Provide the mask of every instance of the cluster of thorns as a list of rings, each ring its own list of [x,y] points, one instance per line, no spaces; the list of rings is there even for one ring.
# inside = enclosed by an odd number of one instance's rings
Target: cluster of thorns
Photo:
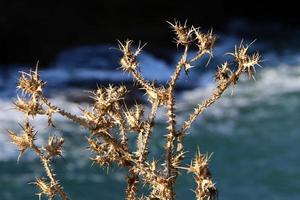
[[[123,55],[120,62],[121,70],[130,74],[147,96],[151,107],[147,114],[143,105],[137,104],[128,109],[123,100],[128,91],[124,85],[118,86],[99,87],[96,91],[92,92],[93,103],[90,108],[83,109],[82,115],[74,115],[52,104],[44,95],[43,90],[45,83],[40,78],[37,69],[28,73],[22,71],[17,88],[22,91],[21,96],[14,102],[16,109],[26,114],[21,133],[9,130],[10,139],[17,147],[21,155],[28,149],[33,150],[41,160],[46,173],[46,178],[36,178],[35,183],[39,190],[39,197],[45,196],[50,200],[58,196],[64,200],[68,200],[69,198],[56,176],[52,167],[53,161],[56,157],[61,157],[64,139],[57,136],[49,136],[47,144],[39,147],[35,142],[38,135],[30,121],[37,115],[43,115],[48,117],[48,125],[53,126],[52,117],[54,113],[60,115],[87,129],[90,133],[87,139],[90,149],[93,155],[92,162],[108,168],[112,163],[126,169],[128,173],[127,178],[126,199],[130,200],[141,199],[153,199],[170,200],[175,199],[174,185],[181,170],[186,170],[194,175],[196,186],[194,191],[196,200],[210,200],[215,198],[217,191],[208,167],[210,156],[201,154],[199,149],[189,166],[181,166],[186,153],[184,149],[183,140],[194,121],[209,107],[220,98],[226,89],[237,83],[241,74],[245,73],[252,77],[255,72],[255,66],[259,66],[260,58],[258,53],[249,55],[248,51],[249,45],[240,44],[231,55],[235,61],[234,65],[225,62],[219,66],[215,75],[216,87],[209,98],[199,103],[180,127],[176,126],[175,101],[174,93],[177,81],[182,71],[189,72],[195,62],[206,55],[211,56],[216,37],[212,32],[202,33],[199,28],[189,27],[176,21],[171,26],[175,33],[177,46],[183,47],[183,53],[172,75],[166,85],[157,85],[152,82],[145,80],[139,71],[138,55],[141,53],[142,47],[132,48],[132,41],[128,40],[123,43],[120,42],[119,47]],[[149,151],[149,144],[152,134],[162,134],[165,138],[165,158],[163,164],[156,161],[149,161],[148,155]],[[160,107],[165,110],[167,121],[166,133],[152,133],[157,112]],[[132,148],[129,141],[129,134],[137,134],[136,144]],[[137,189],[142,185],[149,187],[149,193],[141,195]],[[198,49],[196,54],[190,58],[187,51],[194,46]]]

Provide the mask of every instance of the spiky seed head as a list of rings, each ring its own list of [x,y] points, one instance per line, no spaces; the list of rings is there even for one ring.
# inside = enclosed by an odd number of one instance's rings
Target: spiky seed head
[[[38,63],[37,63],[35,71],[30,70],[30,72],[29,73],[21,72],[21,77],[20,75],[19,82],[17,88],[22,90],[25,94],[37,95],[41,93],[43,88],[45,84],[46,83],[41,80],[40,80],[38,72]]]
[[[109,157],[105,157],[98,155],[97,155],[93,158],[91,158],[92,162],[101,166],[105,167],[109,167],[111,162],[108,158]]]
[[[193,30],[195,34],[195,36],[197,43],[199,53],[203,53],[201,52],[207,53],[211,55],[212,55],[212,51],[214,44],[216,40],[216,36],[213,34],[212,30],[207,32],[206,34],[200,32],[199,28],[193,28]]]
[[[255,76],[256,71],[255,67],[258,66],[260,66],[261,67],[259,63],[261,62],[261,57],[259,53],[255,53],[253,54],[248,56],[248,60],[245,64],[244,62],[243,68],[243,72],[246,72],[248,74],[249,78],[255,79],[254,74]]]
[[[163,86],[161,86],[161,87],[153,89],[145,89],[146,91],[146,93],[150,102],[153,104],[156,102],[159,102],[160,105],[166,105],[167,103],[168,98],[168,94],[167,89]]]
[[[106,88],[107,98],[110,100],[108,101],[115,102],[121,100],[127,92],[127,90],[126,86],[123,85],[119,86],[114,86],[110,85],[108,86],[110,87]]]
[[[19,136],[14,132],[10,130],[8,130],[11,142],[17,146],[17,147],[20,152],[20,154],[23,154],[29,147],[30,149],[31,144],[30,137],[29,139],[27,135],[23,135]]]
[[[39,102],[32,98],[28,100],[23,99],[18,96],[16,102],[15,100],[14,104],[16,107],[16,109],[24,113],[28,116],[33,116],[33,117],[37,115],[38,114],[43,114],[45,112],[42,106]]]
[[[208,168],[208,163],[210,159],[211,156],[206,155],[202,155],[199,150],[198,150],[195,156],[195,157],[188,168],[187,167],[188,172],[192,173],[194,174],[194,178],[197,186],[195,191],[196,199],[199,200],[211,200],[215,198],[217,191],[217,190],[214,183],[212,182],[211,178],[211,174]]]
[[[93,153],[97,154],[93,157],[90,159],[94,162],[93,163],[106,167],[109,167],[112,162],[114,162],[121,166],[124,166],[125,164],[125,159],[122,157],[121,156],[116,148],[112,145],[111,144],[102,142],[99,140],[91,138],[88,138],[89,147]]]
[[[44,180],[46,179],[36,178],[36,181],[34,183],[38,188],[41,191],[38,193],[37,194],[41,200],[41,196],[44,195],[48,196],[50,198],[48,199],[53,199],[56,195],[57,192],[54,185],[51,185],[51,183],[48,183]]]
[[[119,48],[123,54],[123,56],[120,61],[121,69],[124,71],[131,71],[136,69],[138,65],[137,58],[137,57],[141,52],[143,48],[146,44],[143,45],[142,46],[140,42],[136,50],[137,51],[133,51],[132,45],[133,41],[129,40],[127,40],[123,43],[119,42]]]
[[[114,103],[124,99],[125,94],[127,93],[127,89],[125,85],[117,86],[109,85],[107,88],[103,87],[98,87],[98,89],[94,92],[92,92],[92,94],[91,98],[94,99],[94,111],[101,115],[105,114],[110,109],[113,104]]]
[[[181,45],[185,46],[189,45],[192,41],[193,40],[192,37],[193,30],[187,26],[186,22],[183,24],[182,24],[178,21],[175,20],[173,24],[170,22],[166,22],[171,25],[171,27],[175,33],[176,37],[175,41],[176,39],[177,46]]]
[[[232,72],[228,63],[229,62],[224,62],[226,63],[221,64],[221,66],[219,66],[215,75],[215,80],[219,82],[220,80],[220,82],[228,80],[230,76],[232,73]]]
[[[132,130],[139,132],[141,129],[142,124],[141,124],[143,116],[144,110],[144,108],[140,105],[136,104],[133,109],[128,110],[124,113],[128,124]]]
[[[64,143],[64,139],[62,138],[60,138],[56,136],[52,136],[48,138],[48,143],[46,147],[44,149],[47,153],[47,157],[50,158],[52,158],[58,156],[62,156],[62,147]]]
[[[183,150],[183,149],[181,150],[176,154],[172,157],[171,162],[172,167],[175,169],[177,169],[179,166],[181,162],[184,158],[185,152]]]
[[[19,136],[16,132],[9,130],[8,129],[10,139],[13,144],[15,144],[20,152],[18,159],[19,161],[20,156],[28,149],[32,147],[33,143],[36,138],[36,133],[33,128],[29,123],[28,120],[22,127],[21,125],[22,131],[20,135]]]
[[[208,166],[208,162],[210,158],[210,156],[201,154],[199,150],[198,150],[195,156],[195,157],[191,163],[189,167],[188,173],[189,172],[196,174],[200,174],[198,175],[202,174],[202,170]]]
[[[260,66],[261,67],[259,63],[261,62],[261,57],[259,53],[255,53],[251,55],[248,54],[248,50],[250,46],[253,42],[251,44],[247,45],[243,45],[241,41],[241,43],[238,48],[236,45],[234,53],[228,53],[234,57],[237,63],[240,70],[242,70],[242,72],[246,72],[248,74],[249,78],[253,78],[254,80],[254,75],[256,71],[255,67],[258,66]]]
[[[133,113],[131,111],[127,111],[126,110],[125,115],[127,122],[131,128],[138,127],[138,121],[135,117]]]

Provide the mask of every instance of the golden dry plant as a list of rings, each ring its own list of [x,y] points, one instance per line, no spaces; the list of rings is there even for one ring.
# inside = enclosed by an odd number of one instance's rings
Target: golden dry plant
[[[172,200],[176,198],[174,186],[180,171],[184,170],[193,174],[197,187],[193,189],[196,200],[213,200],[216,196],[217,190],[208,166],[210,156],[204,155],[198,150],[189,166],[183,166],[182,162],[186,154],[183,143],[183,139],[193,123],[203,112],[220,98],[223,93],[231,86],[236,85],[241,74],[245,73],[252,78],[255,71],[255,67],[259,66],[260,58],[259,53],[248,54],[249,45],[241,45],[235,47],[235,51],[230,54],[235,62],[225,62],[218,67],[215,75],[216,87],[208,98],[197,105],[181,126],[176,125],[175,100],[174,91],[182,70],[188,73],[195,62],[207,55],[211,58],[216,37],[212,32],[202,33],[199,28],[175,21],[174,23],[169,23],[175,34],[178,48],[183,47],[183,53],[174,71],[166,85],[160,85],[144,79],[138,69],[141,67],[138,61],[138,57],[142,49],[140,45],[135,49],[131,40],[119,43],[119,48],[123,55],[120,61],[121,70],[130,74],[139,87],[144,91],[148,98],[151,109],[147,113],[144,105],[137,104],[129,108],[123,100],[128,91],[124,85],[118,86],[98,87],[92,94],[93,103],[88,109],[82,109],[82,115],[74,115],[51,103],[42,91],[46,83],[40,79],[37,65],[35,70],[28,73],[21,72],[17,88],[22,91],[14,103],[16,109],[25,114],[25,121],[22,126],[23,130],[20,134],[9,129],[10,139],[17,147],[21,155],[28,149],[33,150],[41,160],[47,176],[43,178],[36,178],[35,184],[39,190],[39,197],[46,196],[49,200],[58,197],[64,200],[70,199],[55,175],[52,165],[54,158],[61,156],[64,139],[56,136],[49,136],[48,143],[43,146],[38,146],[35,141],[38,135],[30,121],[37,115],[44,115],[48,117],[48,126],[53,125],[51,117],[55,114],[60,115],[87,129],[90,133],[87,139],[89,148],[93,155],[92,162],[103,167],[108,167],[113,163],[127,170],[126,200],[147,199]],[[159,159],[151,161],[148,157],[150,139],[153,134],[158,134],[165,138],[165,155],[163,163],[158,163]],[[153,133],[157,111],[160,107],[166,111],[167,121],[166,133]],[[148,194],[142,194],[137,190],[142,186],[150,188]],[[194,47],[199,51],[192,56],[188,54],[189,50]],[[134,131],[138,137],[129,137]],[[136,138],[135,144],[127,140]]]

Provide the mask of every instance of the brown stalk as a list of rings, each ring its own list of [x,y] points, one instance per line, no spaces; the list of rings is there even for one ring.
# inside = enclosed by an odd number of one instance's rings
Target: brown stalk
[[[188,48],[188,44],[187,46],[186,44],[184,52],[181,58],[176,67],[174,74],[172,75],[168,85],[167,94],[168,97],[167,102],[167,112],[168,122],[167,120],[168,125],[167,128],[168,132],[167,137],[167,141],[165,147],[166,152],[165,154],[165,158],[166,178],[171,181],[172,172],[172,168],[171,161],[173,156],[172,153],[174,145],[174,142],[176,134],[176,116],[174,112],[175,112],[175,102],[174,91],[176,84],[176,82],[178,79],[183,66],[186,64]],[[169,185],[172,195],[172,200],[174,195],[172,183],[171,182]]]
[[[52,166],[51,168],[50,160],[45,157],[38,147],[34,144],[33,143],[32,148],[36,153],[39,157],[42,162],[46,173],[51,182],[51,183],[59,194],[61,196],[62,200],[69,200],[68,196],[67,195],[64,191],[62,187],[56,177],[54,172],[53,171]]]
[[[125,86],[116,87],[111,85],[107,87],[99,87],[95,92],[91,92],[94,102],[90,109],[82,109],[83,113],[81,116],[72,114],[53,104],[43,95],[43,88],[46,84],[39,77],[37,69],[28,73],[22,72],[17,88],[21,90],[23,95],[16,100],[15,105],[17,110],[24,113],[26,117],[31,116],[44,115],[48,117],[48,126],[52,125],[52,115],[56,113],[83,127],[91,133],[87,139],[90,151],[95,155],[91,160],[102,167],[107,167],[113,163],[128,171],[127,179],[126,200],[151,199],[171,200],[175,199],[174,185],[181,169],[194,174],[196,184],[195,195],[197,200],[211,200],[215,198],[217,190],[211,176],[208,166],[209,157],[198,152],[189,167],[182,167],[181,163],[185,156],[183,144],[183,139],[195,120],[209,107],[216,102],[229,87],[236,84],[240,75],[244,73],[254,79],[255,66],[259,66],[260,57],[258,53],[249,55],[247,51],[250,46],[239,45],[232,54],[238,66],[234,72],[226,62],[219,67],[215,76],[217,84],[210,97],[198,104],[178,131],[176,130],[175,97],[174,93],[176,85],[182,70],[188,73],[193,63],[207,54],[212,58],[212,50],[216,37],[211,31],[205,34],[200,32],[199,28],[190,27],[175,20],[174,24],[169,23],[175,33],[177,46],[184,46],[184,52],[166,86],[162,85],[157,86],[153,83],[146,81],[138,69],[138,56],[143,48],[140,44],[134,52],[131,46],[133,42],[129,40],[118,44],[123,55],[120,62],[122,70],[130,73],[135,81],[146,93],[151,104],[151,110],[147,117],[144,117],[144,108],[140,105],[135,105],[134,109],[128,109],[126,104],[121,102],[128,91]],[[36,135],[29,123],[24,127],[21,136],[9,130],[10,138],[20,152],[20,156],[28,149],[33,149],[42,162],[50,183],[43,179],[37,179],[35,184],[40,190],[39,197],[44,194],[51,200],[58,194],[63,200],[69,199],[55,175],[51,163],[54,157],[61,156],[63,142],[63,138],[49,137],[48,144],[45,148],[40,148],[34,144]],[[165,161],[159,164],[157,160],[149,161],[148,157],[149,145],[159,106],[165,106],[167,118],[167,133],[165,147]],[[138,198],[138,182],[150,187],[149,195]],[[137,134],[137,149],[134,153],[130,151],[129,135],[133,132]],[[190,59],[187,58],[188,50],[193,44],[198,48],[196,55]]]
[[[154,101],[156,102],[153,102],[150,114],[149,115],[147,122],[147,126],[148,126],[144,134],[144,140],[141,153],[139,159],[142,163],[143,162],[147,160],[148,151],[147,149],[148,147],[149,141],[152,131],[154,125],[154,121],[157,111],[159,105],[159,101]]]
[[[239,77],[242,72],[242,70],[240,69],[231,75],[230,79],[221,86],[216,88],[213,93],[209,98],[205,100],[201,103],[196,106],[193,113],[190,114],[188,119],[184,122],[184,124],[180,129],[177,134],[178,137],[184,134],[190,128],[192,124],[197,118],[200,115],[209,107],[216,101],[219,99],[224,92],[230,85],[236,81],[237,77]]]

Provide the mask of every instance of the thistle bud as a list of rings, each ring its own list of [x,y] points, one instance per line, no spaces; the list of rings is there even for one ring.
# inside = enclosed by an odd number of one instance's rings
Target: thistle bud
[[[206,155],[202,155],[198,149],[198,151],[194,159],[188,168],[187,167],[188,172],[189,172],[194,174],[194,178],[197,186],[195,191],[196,199],[199,200],[211,200],[215,198],[217,191],[217,190],[214,183],[212,182],[211,178],[211,174],[208,168],[208,162],[210,158],[210,156]]]
[[[214,44],[216,40],[216,36],[210,31],[206,34],[201,33],[199,30],[199,28],[194,28],[195,37],[196,39],[199,53],[205,52],[206,53],[212,54],[212,49]]]
[[[226,61],[225,63],[218,67],[217,71],[215,75],[215,80],[219,82],[225,81],[229,79],[229,78],[232,73],[232,71],[231,71],[228,63]]]
[[[48,196],[50,198],[48,199],[53,199],[55,196],[57,192],[55,188],[55,186],[53,186],[49,183],[47,183],[44,179],[36,178],[36,181],[33,183],[37,186],[40,191],[38,194],[37,192],[37,194],[41,200],[41,196],[44,195]]]
[[[128,40],[123,43],[119,42],[119,48],[123,54],[123,56],[120,61],[121,69],[124,71],[131,71],[136,69],[138,65],[137,58],[137,57],[140,53],[142,49],[145,45],[142,45],[141,47],[141,42],[138,46],[136,51],[134,52],[133,53],[132,47],[132,43],[134,43],[130,40]]]
[[[28,149],[31,147],[32,147],[33,143],[36,138],[36,133],[33,129],[33,127],[28,123],[30,122],[25,122],[24,126],[21,126],[22,130],[23,129],[20,135],[19,135],[13,131],[9,130],[8,129],[10,139],[13,144],[15,144],[20,152],[18,159],[19,161],[20,156]]]
[[[125,112],[125,115],[127,122],[132,130],[134,130],[138,132],[141,128],[141,123],[144,111],[143,107],[140,105],[135,105],[134,109],[129,110]]]
[[[167,22],[168,23],[172,26],[171,27],[175,33],[176,36],[176,40],[177,46],[180,45],[186,46],[190,44],[192,41],[192,34],[193,30],[191,28],[187,27],[186,22],[183,25],[179,22],[175,20],[174,24]]]
[[[56,136],[52,136],[48,138],[48,143],[46,147],[44,149],[47,153],[47,157],[50,158],[52,158],[56,156],[62,156],[62,147],[64,143],[64,139],[63,138],[59,138]]]
[[[248,74],[249,78],[253,78],[254,80],[254,75],[256,71],[255,68],[256,66],[260,66],[261,57],[259,53],[255,53],[251,55],[248,54],[248,50],[251,44],[245,46],[241,43],[239,47],[235,47],[235,52],[233,53],[228,53],[234,57],[237,63],[239,68],[242,72],[246,72]]]
[[[37,95],[41,93],[43,88],[45,84],[46,83],[41,80],[40,79],[38,73],[38,63],[37,63],[35,71],[30,70],[30,72],[29,73],[21,72],[21,77],[20,75],[19,82],[17,88],[22,90],[25,94]]]
[[[16,109],[24,113],[28,116],[36,116],[37,114],[41,114],[45,113],[44,109],[43,109],[41,104],[37,101],[34,99],[27,100],[23,99],[18,96],[16,102],[15,100],[14,104],[16,107]]]

